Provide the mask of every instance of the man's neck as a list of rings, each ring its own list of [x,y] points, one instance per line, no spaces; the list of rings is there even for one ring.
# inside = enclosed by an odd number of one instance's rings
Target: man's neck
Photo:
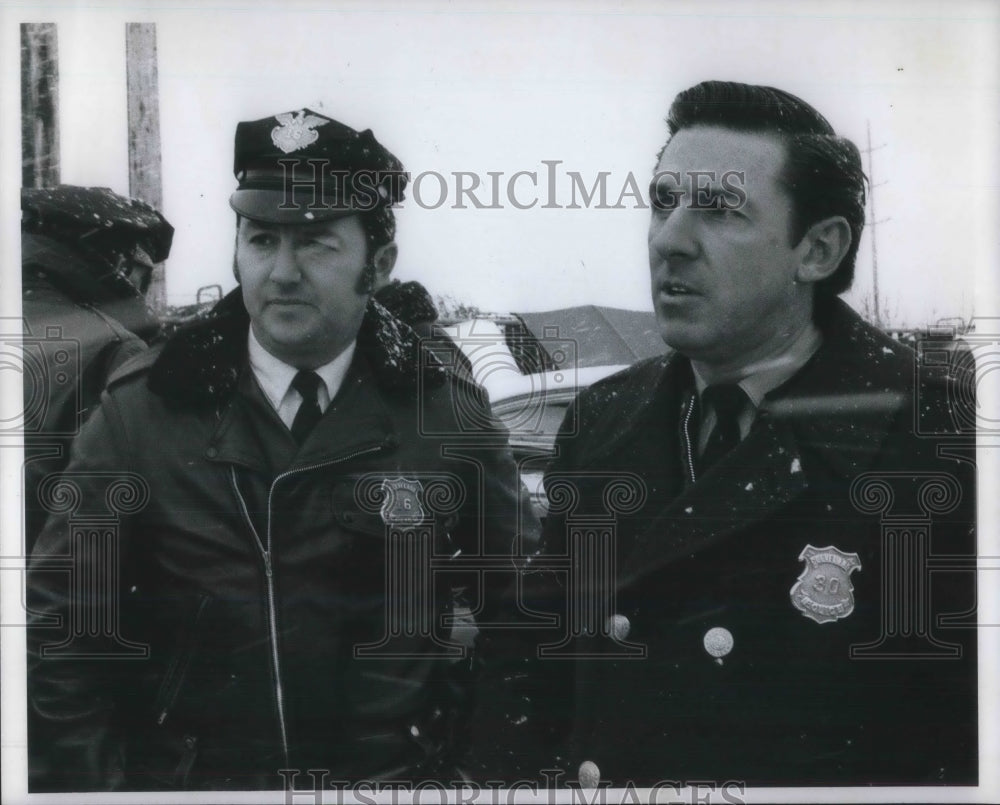
[[[692,367],[697,377],[707,385],[722,383],[736,383],[748,377],[761,374],[779,373],[795,364],[792,372],[802,364],[802,355],[811,356],[821,341],[821,333],[811,318],[805,320],[796,328],[768,341],[764,348],[745,354],[726,362],[691,360]]]
[[[274,408],[282,415],[282,405],[296,372],[304,367],[292,364],[268,351],[259,341],[251,328],[248,335],[248,354],[250,366],[259,386]],[[308,367],[320,376],[328,393],[323,399],[333,399],[343,382],[354,354],[356,345],[353,341],[333,359],[320,366]]]

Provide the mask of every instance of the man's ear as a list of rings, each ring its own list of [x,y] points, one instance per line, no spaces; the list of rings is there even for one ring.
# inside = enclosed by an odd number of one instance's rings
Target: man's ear
[[[374,268],[373,286],[372,291],[377,290],[387,284],[390,275],[394,268],[398,253],[398,248],[395,242],[389,242],[376,249],[371,261]]]
[[[797,282],[812,283],[825,279],[836,271],[851,245],[851,229],[845,218],[841,216],[833,216],[822,220],[812,225],[803,237],[797,248],[801,255],[795,278]]]

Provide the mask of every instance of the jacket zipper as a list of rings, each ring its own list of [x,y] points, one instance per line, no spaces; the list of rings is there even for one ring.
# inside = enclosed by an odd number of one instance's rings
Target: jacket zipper
[[[692,483],[696,482],[693,458],[693,452],[691,439],[689,431],[689,423],[693,413],[694,405],[694,396],[689,401],[683,424],[683,432],[686,450],[688,469]]]
[[[278,644],[278,637],[271,545],[271,508],[273,493],[279,481],[294,474],[310,471],[346,461],[367,454],[383,450],[383,445],[378,445],[373,447],[358,451],[324,462],[287,471],[275,477],[268,492],[267,519],[267,540],[266,545],[262,542],[250,516],[244,499],[237,482],[235,466],[231,466],[231,480],[234,491],[239,501],[242,512],[260,551],[264,565],[267,587],[269,627],[272,667],[275,683],[275,697],[285,765],[289,765],[289,752],[287,730],[284,708],[284,700]]]

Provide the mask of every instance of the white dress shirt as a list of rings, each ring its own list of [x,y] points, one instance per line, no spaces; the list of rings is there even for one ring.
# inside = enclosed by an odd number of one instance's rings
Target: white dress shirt
[[[249,330],[248,342],[249,362],[256,381],[286,427],[290,427],[302,402],[302,396],[290,386],[299,369],[282,361],[267,351],[256,338],[252,326]],[[352,343],[333,360],[313,370],[322,380],[317,392],[317,402],[324,413],[341,386],[354,354],[356,342]]]

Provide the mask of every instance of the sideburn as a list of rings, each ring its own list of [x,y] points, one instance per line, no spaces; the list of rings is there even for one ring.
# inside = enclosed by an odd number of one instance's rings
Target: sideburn
[[[358,279],[355,290],[359,295],[370,295],[374,292],[377,272],[373,260],[369,257]]]

